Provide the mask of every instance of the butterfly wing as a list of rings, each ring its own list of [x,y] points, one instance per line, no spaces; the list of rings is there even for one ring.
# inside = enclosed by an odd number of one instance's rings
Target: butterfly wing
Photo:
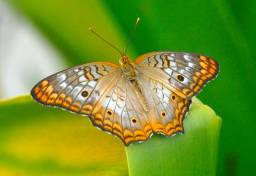
[[[123,142],[126,146],[132,142],[141,141],[145,141],[149,137],[152,132],[151,126],[147,117],[147,113],[145,112],[141,103],[139,103],[138,98],[135,93],[134,87],[121,75],[116,79],[118,79],[110,90],[106,94],[102,99],[102,100],[95,105],[92,111],[91,118],[94,124],[95,125],[119,137]]]
[[[41,81],[32,89],[31,93],[34,99],[40,103],[45,105],[63,108],[69,111],[72,111],[79,114],[88,116],[94,125],[117,136],[126,144],[135,141],[142,141],[146,140],[152,131],[146,116],[142,109],[141,105],[137,104],[137,100],[133,88],[122,75],[120,67],[110,63],[93,63],[91,64],[83,65],[62,71],[51,76]]]
[[[191,97],[198,93],[206,82],[214,78],[218,71],[218,64],[213,60],[207,57],[189,53],[169,52],[156,52],[140,56],[136,61],[136,69],[138,73],[138,79],[146,96],[150,111],[148,114],[148,118],[154,132],[170,136],[178,132],[183,132],[183,120],[187,111],[191,103]]]
[[[150,124],[154,133],[159,133],[168,136],[170,136],[178,132],[183,132],[183,123],[182,123],[186,113],[188,110],[191,103],[190,99],[183,98],[174,92],[165,84],[158,80],[153,79],[141,71],[139,75],[138,79],[140,83],[148,104],[147,104],[149,108],[149,112],[147,113],[147,117]]]
[[[190,98],[198,93],[209,80],[214,79],[218,72],[218,66],[217,62],[210,58],[206,56],[195,54],[180,52],[155,52],[147,54],[140,56],[136,61],[138,71],[139,70],[146,74],[152,78],[160,81],[170,88],[171,90],[183,98]]]
[[[59,107],[79,113],[83,113],[85,106],[91,99],[90,97],[98,97],[98,89],[104,89],[106,81],[103,79],[105,76],[109,77],[117,73],[117,66],[113,64],[109,63],[92,63],[78,66],[59,72],[48,77],[44,79],[34,86],[35,87],[31,90],[31,94],[34,99],[40,103],[46,105]],[[97,85],[97,89],[95,89]]]

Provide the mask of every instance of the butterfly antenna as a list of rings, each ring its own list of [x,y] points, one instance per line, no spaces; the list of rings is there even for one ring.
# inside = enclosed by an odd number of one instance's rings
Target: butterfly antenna
[[[91,28],[90,26],[88,29],[90,31],[95,35],[102,40],[107,44],[114,49],[122,56],[123,55],[121,51],[122,50],[120,50],[115,46],[111,43],[105,39]]]
[[[140,19],[141,18],[137,17],[135,24],[133,28],[130,33],[129,37],[126,44],[124,55],[126,55],[128,48],[129,45],[133,36],[134,36],[134,33],[137,27],[140,20]]]

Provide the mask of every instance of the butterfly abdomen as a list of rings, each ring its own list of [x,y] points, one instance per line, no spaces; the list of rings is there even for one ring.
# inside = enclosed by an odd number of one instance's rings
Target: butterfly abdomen
[[[146,100],[145,95],[142,90],[141,86],[139,84],[137,79],[133,79],[135,80],[129,80],[133,87],[134,87],[134,91],[139,101],[139,104],[140,102],[145,112],[148,112],[149,110],[148,104]]]

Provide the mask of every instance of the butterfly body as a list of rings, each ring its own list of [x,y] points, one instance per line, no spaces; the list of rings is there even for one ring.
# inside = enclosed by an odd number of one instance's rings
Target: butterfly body
[[[133,81],[131,80],[136,80],[136,73],[137,73],[133,62],[129,59],[130,58],[126,56],[122,56],[120,60],[119,59],[120,67],[124,77],[127,79]]]
[[[119,65],[106,62],[93,63],[82,65],[59,72],[41,81],[32,89],[31,93],[35,100],[43,104],[57,107],[61,107],[67,110],[75,112],[79,114],[88,116],[94,125],[117,136],[127,145],[133,142],[147,140],[152,133],[160,133],[169,136],[184,131],[183,126],[183,120],[191,102],[191,98],[198,93],[206,82],[214,78],[218,71],[218,66],[217,62],[210,58],[202,55],[180,52],[153,52],[140,56],[134,63],[126,56],[122,56],[119,61]]]

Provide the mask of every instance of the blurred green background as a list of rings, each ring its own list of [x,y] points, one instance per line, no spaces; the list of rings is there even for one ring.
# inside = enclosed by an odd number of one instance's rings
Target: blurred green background
[[[162,0],[158,1],[150,0],[109,1],[91,0],[84,1],[80,0],[65,1],[57,0],[9,0],[8,3],[20,14],[31,20],[34,25],[53,45],[61,53],[61,57],[65,62],[66,67],[93,61],[118,61],[118,54],[90,33],[87,29],[91,25],[95,30],[122,49],[137,16],[141,17],[141,23],[137,29],[128,53],[134,59],[141,54],[153,51],[183,51],[201,53],[215,58],[220,63],[220,72],[218,78],[210,83],[198,97],[206,104],[212,107],[223,119],[223,123],[220,140],[218,170],[218,175],[251,175],[255,171],[256,145],[255,137],[256,131],[255,125],[256,121],[253,113],[256,84],[252,79],[256,72],[255,68],[256,63],[253,53],[256,42],[255,34],[256,24],[256,1],[250,0],[211,0],[207,1],[201,0]],[[35,63],[38,58],[34,58]]]

